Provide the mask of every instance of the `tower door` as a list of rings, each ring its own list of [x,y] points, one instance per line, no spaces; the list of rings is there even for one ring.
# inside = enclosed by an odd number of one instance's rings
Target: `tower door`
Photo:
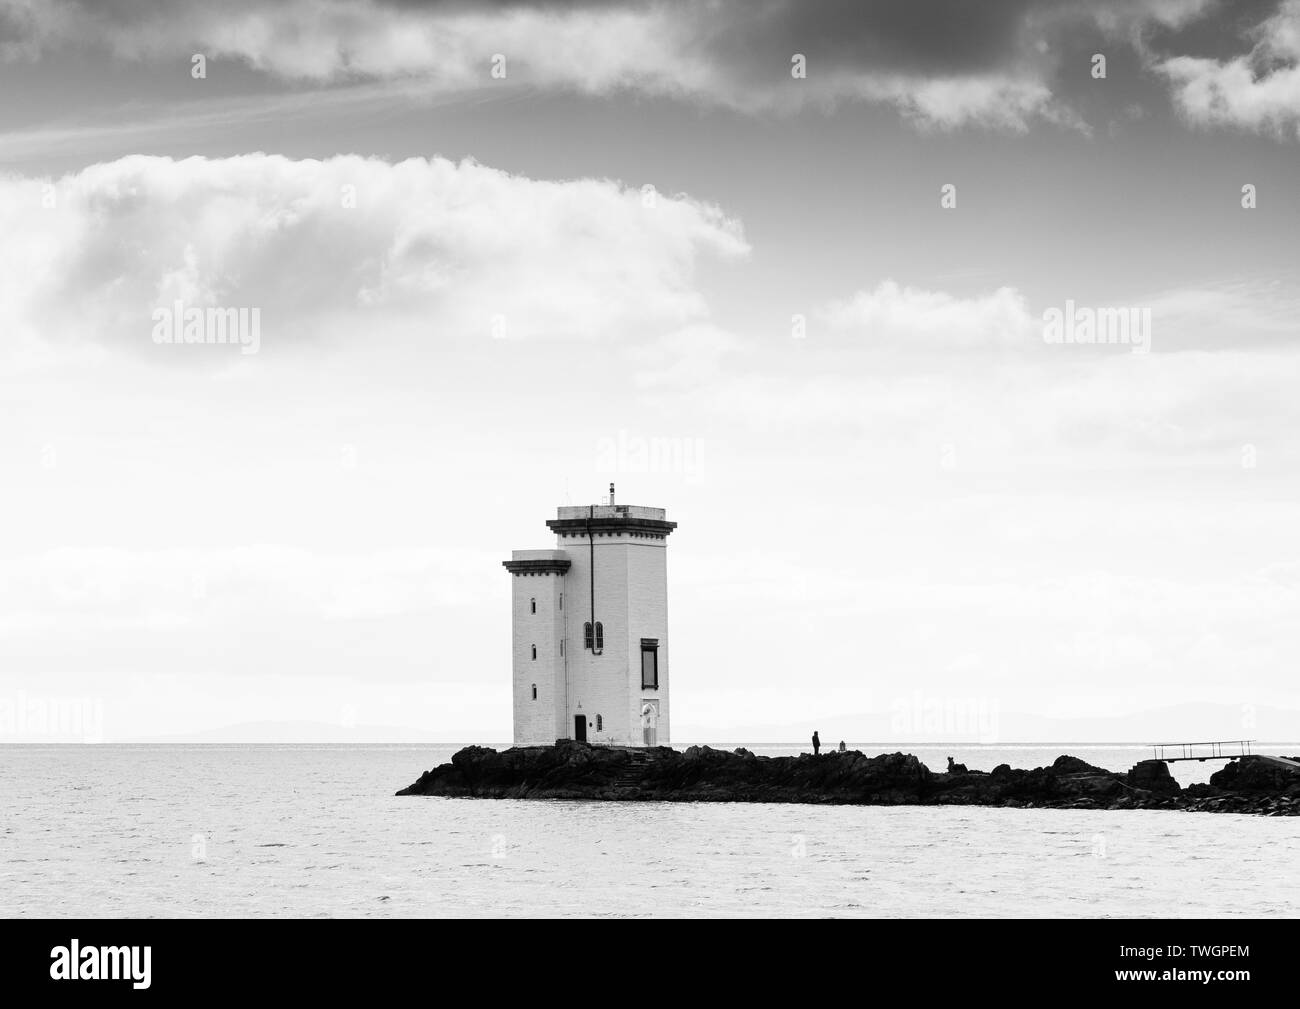
[[[587,719],[585,715],[575,715],[574,734],[575,741],[583,742],[587,742]]]

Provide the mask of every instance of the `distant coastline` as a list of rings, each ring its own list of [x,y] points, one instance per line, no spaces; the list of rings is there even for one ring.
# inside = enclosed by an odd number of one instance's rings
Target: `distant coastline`
[[[703,719],[681,721],[673,727],[673,740],[677,745],[786,746],[807,739],[815,728],[828,743],[845,739],[851,747],[1003,746],[1007,747],[1137,745],[1165,739],[1212,739],[1241,737],[1274,742],[1294,742],[1300,729],[1300,712],[1260,705],[1244,711],[1240,705],[1189,702],[1110,716],[1055,718],[1003,710],[995,723],[962,731],[956,726],[928,725],[923,718],[901,721],[889,710],[827,715],[811,719],[767,724],[713,724]],[[357,712],[338,720],[262,720],[181,731],[131,733],[104,731],[104,743],[371,743],[464,745],[474,740],[505,743],[513,737],[508,723],[463,724],[448,728],[368,723]],[[0,742],[21,742],[32,733],[16,739],[0,725]],[[47,741],[74,741],[65,735]]]

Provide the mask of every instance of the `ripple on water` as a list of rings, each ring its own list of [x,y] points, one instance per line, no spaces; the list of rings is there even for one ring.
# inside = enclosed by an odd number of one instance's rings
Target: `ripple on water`
[[[449,756],[451,748],[315,747],[129,747],[5,748],[7,776],[0,782],[0,806],[18,813],[5,824],[6,906],[14,914],[421,916],[516,914],[633,917],[679,914],[841,916],[1300,915],[1300,877],[1294,865],[1294,820],[1229,815],[1095,811],[644,803],[633,804],[492,802],[393,797],[393,788]],[[281,842],[251,842],[270,833]]]

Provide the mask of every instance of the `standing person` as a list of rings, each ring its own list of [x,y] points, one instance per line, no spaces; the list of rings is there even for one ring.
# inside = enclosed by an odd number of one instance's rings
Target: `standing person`
[[[818,732],[815,730],[812,736],[812,743],[815,756],[819,753],[820,743]]]

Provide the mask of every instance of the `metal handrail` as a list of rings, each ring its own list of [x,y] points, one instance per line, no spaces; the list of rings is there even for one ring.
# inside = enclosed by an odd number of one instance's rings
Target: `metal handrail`
[[[1223,740],[1213,741],[1191,742],[1155,743],[1144,745],[1155,747],[1178,746],[1222,745],[1229,743],[1245,744],[1249,744],[1257,742],[1257,740]]]
[[[1219,740],[1215,741],[1161,743],[1147,744],[1153,748],[1153,759],[1167,761],[1176,760],[1235,759],[1240,756],[1252,755],[1250,748],[1257,740]],[[1241,752],[1228,754],[1223,753],[1224,746],[1237,746]],[[1210,747],[1210,753],[1203,755],[1193,752],[1195,747]],[[1164,753],[1168,749],[1176,749],[1181,751],[1181,756],[1169,757]]]

